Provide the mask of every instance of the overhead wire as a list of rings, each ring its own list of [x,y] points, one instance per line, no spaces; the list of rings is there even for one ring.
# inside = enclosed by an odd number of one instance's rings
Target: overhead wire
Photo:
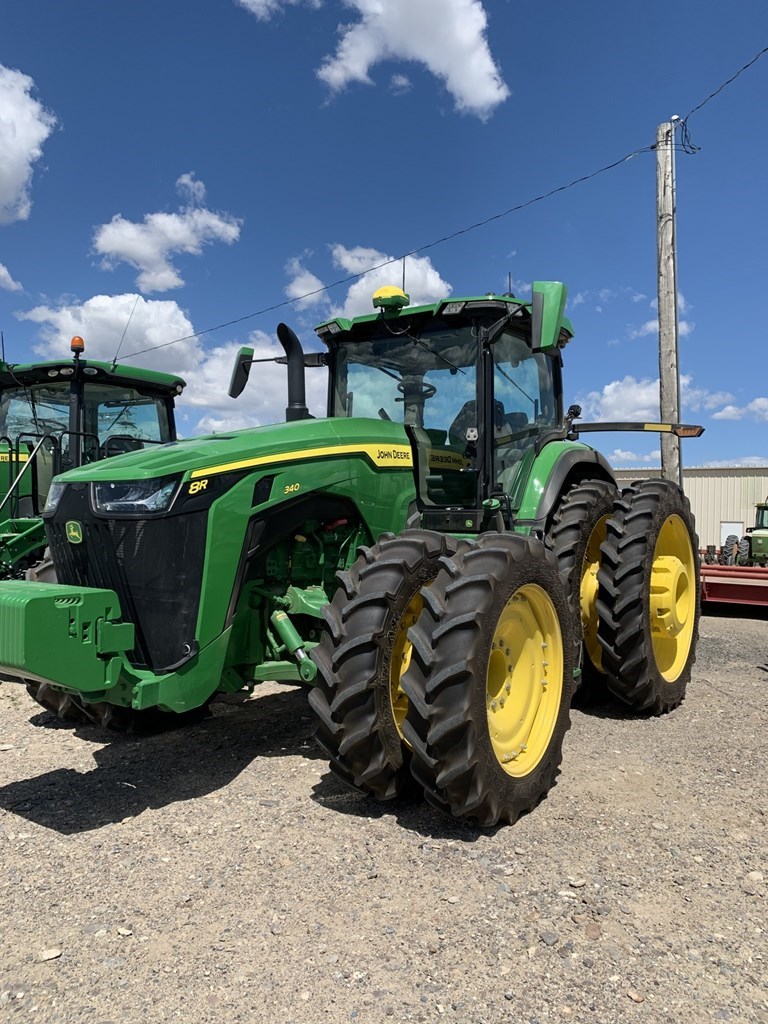
[[[230,327],[328,292],[337,287],[354,282],[380,269],[402,261],[405,270],[405,260],[518,212],[577,186],[618,167],[639,155],[656,150],[656,143],[639,148],[612,162],[505,210],[473,223],[395,257],[389,258],[362,271],[348,275],[331,283],[270,305],[256,311],[200,331],[129,353],[123,358],[128,359],[198,338],[219,330]],[[688,120],[738,78],[768,52],[768,46],[762,49],[752,58],[687,113],[677,124],[680,130],[680,143],[673,145],[675,149],[689,155],[695,155],[701,149],[691,141]]]

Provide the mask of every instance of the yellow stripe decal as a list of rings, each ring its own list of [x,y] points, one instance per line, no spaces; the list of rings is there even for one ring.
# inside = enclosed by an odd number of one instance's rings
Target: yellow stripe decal
[[[22,453],[13,456],[13,461],[23,462],[27,462],[29,458],[28,454]],[[0,463],[7,463],[11,461],[10,453],[6,452],[0,452]]]
[[[366,455],[375,466],[393,468],[411,468],[413,464],[411,448],[406,445],[342,445],[292,451],[231,462],[193,471],[189,478],[194,479],[244,469],[327,457],[345,455]]]
[[[643,429],[647,431],[662,432],[672,432],[672,425],[663,423],[645,423]]]

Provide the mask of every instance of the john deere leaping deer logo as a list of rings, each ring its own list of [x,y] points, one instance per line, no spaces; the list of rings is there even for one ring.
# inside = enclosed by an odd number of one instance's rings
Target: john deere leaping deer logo
[[[67,521],[66,526],[66,534],[68,541],[72,544],[80,544],[83,539],[83,534],[82,525],[77,521]]]

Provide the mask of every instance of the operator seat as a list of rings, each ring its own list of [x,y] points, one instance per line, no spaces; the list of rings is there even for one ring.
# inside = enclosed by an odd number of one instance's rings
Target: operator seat
[[[504,444],[504,439],[528,426],[528,419],[525,413],[519,412],[506,413],[502,402],[495,399],[494,408],[494,436],[497,444]],[[477,425],[476,403],[474,399],[465,402],[450,426],[448,432],[450,444],[462,444],[466,442],[466,429]]]

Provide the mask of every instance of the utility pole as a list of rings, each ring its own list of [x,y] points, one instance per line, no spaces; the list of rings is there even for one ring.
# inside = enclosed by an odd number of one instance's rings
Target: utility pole
[[[660,412],[662,422],[680,423],[680,385],[678,363],[678,321],[675,210],[674,144],[676,127],[680,120],[676,115],[669,121],[658,126],[656,141],[657,167],[657,238]],[[682,465],[680,455],[680,439],[672,433],[661,433],[661,476],[682,486]]]

